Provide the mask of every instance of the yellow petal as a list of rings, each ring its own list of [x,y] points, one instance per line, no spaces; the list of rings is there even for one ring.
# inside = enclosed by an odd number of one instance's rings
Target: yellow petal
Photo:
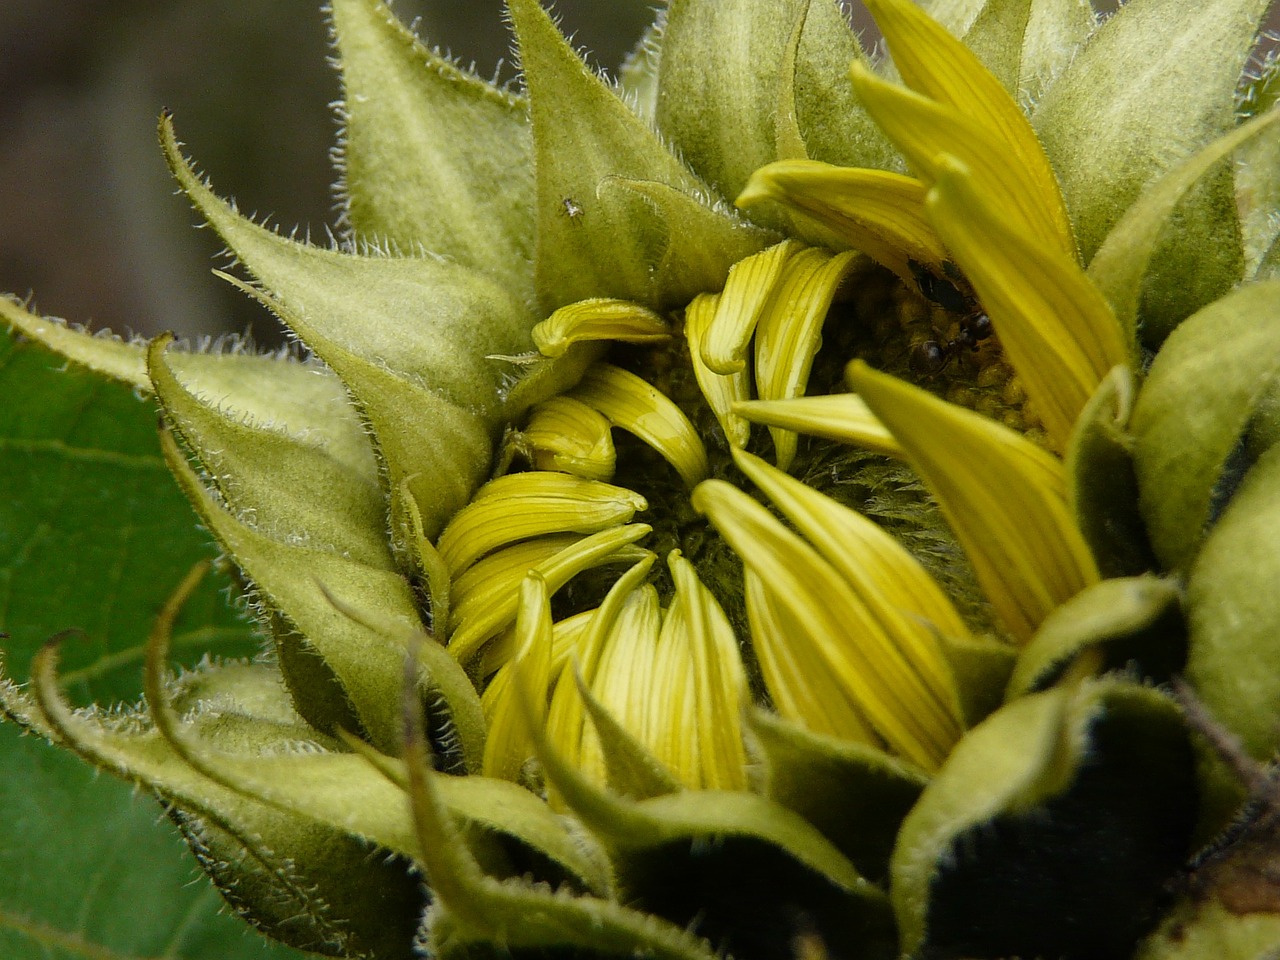
[[[875,416],[863,400],[855,394],[848,393],[821,396],[805,397],[782,401],[749,401],[734,403],[732,410],[751,422],[781,427],[801,433],[856,445],[892,456],[903,456],[902,447],[885,426]]]
[[[747,346],[786,261],[804,247],[799,242],[788,239],[757,254],[744,258],[731,269],[722,291],[715,315],[702,345],[702,357],[707,366],[714,372],[727,375],[743,370],[746,364]]]
[[[796,643],[795,638],[803,635],[804,628],[794,614],[751,568],[744,569],[744,592],[753,648],[774,707],[780,715],[813,731],[855,742],[883,747],[883,742],[854,699],[809,643]]]
[[[841,575],[880,626],[883,633],[871,635],[895,646],[914,673],[922,700],[929,700],[929,709],[943,736],[958,739],[964,727],[957,685],[939,641],[940,635],[965,641],[971,638],[958,612],[925,570],[896,540],[871,521],[744,451],[734,451],[735,462],[809,542],[814,545],[832,567]],[[892,657],[892,651],[883,651],[880,656]]]
[[[1070,220],[1051,165],[1027,117],[999,81],[968,48],[910,0],[869,0],[867,6],[882,30],[897,69],[908,87],[964,116],[967,120],[984,129],[1004,160],[998,172],[1015,183],[1036,214],[1034,220],[1041,228],[1030,233],[1044,243],[1057,245],[1067,256],[1077,256]]]
[[[579,573],[606,562],[638,559],[626,549],[653,529],[646,524],[628,524],[606,529],[577,541],[532,567],[546,579],[549,592],[553,594]],[[517,591],[507,590],[504,594],[476,610],[475,614],[462,620],[449,638],[448,649],[457,661],[465,663],[486,643],[514,621],[518,602]]]
[[[924,214],[923,202],[927,186],[915,178],[881,170],[842,167],[811,160],[781,160],[757,169],[735,203],[744,210],[764,200],[774,200],[822,224],[853,248],[862,251],[906,280],[912,279],[911,260],[939,271],[948,254]]]
[[[937,501],[972,564],[979,582],[1004,626],[1017,641],[1026,642],[1049,612],[1099,577],[1094,561],[1072,517],[1067,502],[1065,469],[1061,461],[1018,434],[982,416],[936,398],[929,393],[854,361],[848,367],[848,381],[903,445],[912,464]]]
[[[695,724],[692,728],[699,742],[701,761],[686,781],[707,789],[741,790],[746,788],[746,761],[741,728],[742,711],[748,700],[745,675],[733,629],[717,600],[701,582],[691,564],[673,550],[667,561],[677,589],[671,606],[680,608],[684,636],[664,634],[662,642],[681,645],[691,668],[687,671],[694,681]],[[663,710],[657,721],[656,738],[689,738],[690,729],[676,712]],[[650,700],[657,706],[657,699],[650,693]]]
[[[628,615],[634,631],[648,633],[647,620],[647,598],[637,597],[655,558],[651,556],[634,565],[616,581],[579,636],[559,672],[551,698],[547,719],[547,738],[568,759],[583,770],[585,753],[591,753],[597,766],[597,782],[604,782],[604,765],[597,740],[586,744],[588,725],[586,710],[574,676],[576,670],[590,689],[599,671],[609,638],[625,609],[632,608]],[[652,626],[655,637],[660,618]],[[656,611],[656,593],[652,602]]]
[[[636,511],[648,508],[644,498],[627,489],[595,481],[582,480],[555,472],[534,471],[515,474],[492,481],[477,491],[471,503],[457,513],[437,541],[437,549],[454,577],[486,554],[505,545],[535,537],[564,532],[590,533],[627,523]]]
[[[730,445],[741,447],[747,444],[750,434],[749,424],[733,412],[734,403],[750,399],[751,389],[748,373],[744,368],[735,373],[724,375],[713,372],[703,360],[702,353],[708,329],[720,302],[720,294],[700,294],[686,308],[684,325],[690,353],[690,361],[701,392],[718,420]]]
[[[676,469],[686,484],[692,487],[709,473],[709,467],[705,449],[695,428],[682,411],[658,389],[633,373],[605,363],[597,363],[591,367],[571,396],[599,411],[614,425],[631,432],[653,448]]]
[[[998,210],[988,202],[966,167],[946,156],[937,165],[937,180],[926,201],[926,208],[956,260],[971,283],[1000,338],[1001,344],[1057,449],[1065,450],[1075,419],[1109,370],[1130,360],[1124,333],[1110,306],[1070,254],[1022,232],[1000,217]]]
[[[846,252],[834,255],[816,248],[809,248],[788,259],[767,307],[758,323],[755,340],[755,377],[758,396],[764,400],[781,400],[800,396],[806,388],[812,363],[821,343],[822,326],[837,289],[858,259],[858,253]],[[774,440],[776,461],[781,469],[787,469],[795,455],[797,438],[795,432],[775,427],[769,427]]]
[[[539,351],[546,357],[560,357],[573,343],[596,340],[613,340],[631,343],[648,343],[663,342],[670,338],[670,327],[659,314],[634,302],[608,298],[594,298],[576,302],[557,309],[550,317],[534,326],[531,336]]]
[[[797,630],[788,642],[809,647],[802,655],[810,669],[828,670],[882,739],[896,752],[927,769],[935,769],[954,743],[946,716],[939,716],[933,699],[922,690],[919,679],[869,611],[839,574],[811,547],[785,528],[756,500],[724,481],[707,480],[693,492],[693,507],[707,515],[716,528],[768,588]]]
[[[1044,184],[1014,163],[1009,149],[992,131],[961,111],[881,79],[856,63],[850,73],[866,109],[905,155],[915,174],[929,185],[937,178],[937,159],[946,153],[959,158],[974,172],[975,184],[994,209],[1017,229],[1047,245],[1056,245],[1068,256],[1077,256],[1069,229],[1065,234],[1053,209],[1061,203],[1055,183],[1049,195]]]
[[[508,688],[513,672],[518,671],[530,689],[545,691],[549,685],[551,665],[552,630],[551,615],[546,583],[538,573],[529,573],[521,583],[516,621],[517,650],[515,656],[495,677],[481,698],[488,724],[482,769],[485,776],[518,780],[526,761],[535,755],[526,711]],[[544,697],[536,702],[536,707],[545,714],[546,702]]]
[[[520,439],[539,470],[557,470],[584,479],[607,481],[612,478],[617,460],[611,433],[611,425],[602,414],[578,400],[565,396],[557,396],[535,406],[526,427],[520,432]]]

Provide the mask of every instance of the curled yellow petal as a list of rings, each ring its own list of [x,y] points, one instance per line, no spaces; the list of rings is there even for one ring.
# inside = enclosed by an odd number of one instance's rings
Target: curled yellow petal
[[[701,392],[720,424],[731,446],[744,447],[749,440],[750,428],[744,419],[733,412],[734,404],[750,399],[751,389],[748,372],[744,369],[732,374],[719,374],[711,370],[703,360],[702,351],[708,329],[720,302],[720,294],[699,294],[686,308],[684,326],[690,354],[690,362]]]
[[[798,242],[788,239],[761,252],[742,259],[731,268],[720,296],[716,311],[702,345],[702,359],[711,370],[720,374],[732,374],[743,370],[746,366],[747,348],[759,319],[768,302],[784,264],[804,246]]]
[[[533,740],[524,708],[508,688],[513,672],[520,671],[529,688],[546,691],[550,680],[552,641],[552,622],[546,582],[535,572],[530,572],[520,585],[516,622],[517,649],[514,657],[494,678],[481,699],[488,725],[482,768],[484,776],[518,780],[526,761],[534,755]],[[546,702],[544,698],[536,701],[535,707],[545,715]]]
[[[535,471],[515,474],[492,481],[477,491],[472,502],[457,513],[436,542],[439,554],[455,577],[486,554],[504,545],[549,534],[567,532],[590,533],[627,523],[636,511],[647,509],[647,504],[643,497],[627,489],[596,481],[583,480],[555,472]]]
[[[862,398],[855,394],[847,393],[821,396],[803,397],[779,401],[754,400],[735,403],[732,408],[735,413],[752,422],[775,426],[801,433],[860,446],[892,456],[903,456],[902,447],[887,428],[875,416]]]
[[[953,158],[942,157],[937,166],[937,178],[925,205],[957,262],[972,285],[1001,340],[1001,344],[1057,449],[1065,450],[1075,420],[1109,369],[1128,362],[1128,347],[1120,325],[1107,301],[1079,266],[1075,257],[1005,221],[976,184],[971,171]]]
[[[579,573],[598,565],[619,560],[636,560],[635,556],[626,552],[626,548],[649,533],[652,528],[644,524],[629,524],[603,530],[577,541],[531,567],[544,578],[552,595]],[[450,635],[448,649],[457,661],[465,663],[487,642],[492,639],[514,621],[518,602],[518,591],[509,589],[488,603],[477,607],[474,614],[460,619],[459,625]]]
[[[846,252],[833,255],[817,248],[807,248],[789,259],[783,269],[768,305],[758,323],[755,340],[755,377],[758,396],[763,400],[781,400],[800,396],[806,388],[813,360],[820,346],[822,327],[828,310],[838,288],[858,259],[858,253]],[[787,470],[796,452],[797,436],[793,431],[771,426],[778,466]]]
[[[687,485],[692,486],[708,475],[709,466],[705,449],[694,426],[680,409],[658,389],[633,373],[606,363],[597,363],[591,367],[571,396],[600,412],[614,425],[631,432],[653,448],[673,466]]]
[[[948,255],[924,214],[923,202],[927,186],[915,178],[888,171],[843,167],[812,160],[781,160],[757,169],[735,202],[737,206],[745,210],[765,200],[776,201],[822,224],[855,249],[863,252],[907,280],[911,280],[910,260],[938,270]]]
[[[868,0],[867,6],[882,31],[895,64],[906,86],[962,115],[985,130],[1004,160],[998,171],[1017,187],[1040,229],[1032,232],[1042,243],[1056,245],[1065,255],[1077,256],[1070,220],[1050,163],[1026,115],[1001,84],[972,51],[910,0]]]
[[[547,357],[560,357],[574,343],[585,341],[613,340],[631,343],[647,343],[664,342],[672,333],[665,320],[652,310],[630,301],[608,298],[594,298],[576,302],[557,309],[550,317],[534,326],[531,336],[540,353]]]
[[[584,479],[607,481],[613,477],[617,455],[612,440],[610,423],[602,414],[582,402],[566,396],[557,396],[534,406],[528,423],[519,436],[538,470],[557,470]]]
[[[937,501],[972,564],[978,580],[1005,628],[1019,642],[1026,642],[1049,612],[1099,578],[1096,565],[1068,508],[1065,469],[1061,461],[1013,431],[985,417],[946,402],[900,380],[871,370],[859,360],[848,365],[848,381],[903,445],[909,459]]]
[[[766,587],[793,632],[785,638],[807,671],[829,672],[844,694],[889,748],[926,769],[935,770],[958,737],[954,722],[921,684],[920,678],[868,608],[838,572],[816,550],[784,527],[756,500],[724,481],[708,480],[693,491],[693,507],[704,513]]]

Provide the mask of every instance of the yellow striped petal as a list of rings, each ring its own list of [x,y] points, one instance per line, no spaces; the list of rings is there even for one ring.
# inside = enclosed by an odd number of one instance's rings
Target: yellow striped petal
[[[735,463],[841,575],[882,628],[883,639],[900,651],[916,680],[931,717],[955,741],[963,730],[959,691],[938,639],[940,635],[961,640],[970,639],[969,631],[949,599],[918,562],[896,540],[871,521],[746,452],[734,450]],[[892,650],[880,655],[892,657]]]
[[[868,0],[867,6],[884,35],[895,65],[906,86],[959,114],[983,130],[1003,160],[994,171],[1014,185],[1032,215],[1030,235],[1074,258],[1077,254],[1070,221],[1053,169],[1026,115],[997,79],[972,52],[911,0]],[[936,152],[960,153],[943,145]],[[869,110],[879,122],[875,108],[868,104]],[[896,133],[885,127],[891,138],[897,140]]]
[[[1122,328],[1104,297],[1079,266],[1074,256],[1017,229],[989,202],[967,168],[952,158],[942,157],[937,166],[937,180],[925,204],[940,233],[977,294],[999,337],[1002,346],[1058,451],[1065,450],[1076,419],[1108,371],[1129,361],[1129,350]]]
[[[822,224],[853,248],[863,252],[908,281],[912,280],[911,260],[939,271],[948,254],[924,214],[923,202],[927,186],[919,180],[889,171],[842,167],[813,160],[783,160],[766,165],[755,172],[734,203],[745,210],[765,200],[774,200]]]
[[[527,426],[520,432],[520,439],[537,469],[561,471],[583,479],[607,481],[613,477],[616,461],[616,453],[612,439],[610,423],[602,414],[582,402],[566,396],[557,396],[534,406]]]
[[[884,745],[849,690],[840,683],[837,676],[816,653],[812,644],[796,642],[795,638],[803,636],[804,628],[796,619],[790,606],[784,604],[751,567],[744,569],[744,592],[753,648],[775,710],[783,717],[815,732],[880,747]]]
[[[813,548],[783,526],[761,504],[728,483],[710,479],[694,490],[692,501],[770,590],[796,630],[788,642],[808,647],[801,655],[810,669],[829,671],[891,750],[929,770],[936,770],[954,742],[945,717],[939,718],[931,698],[923,694],[918,677],[847,583]]]
[[[631,608],[629,615],[632,631],[641,631],[647,636],[651,630],[655,637],[660,624],[660,617],[648,626],[648,599],[638,595],[655,558],[651,556],[633,566],[617,580],[587,624],[558,674],[552,694],[547,719],[547,738],[567,759],[580,769],[586,769],[585,754],[591,753],[596,764],[597,782],[604,782],[604,763],[592,725],[587,722],[586,710],[575,679],[575,670],[590,689],[598,673],[608,640],[625,609]],[[656,612],[657,601],[655,592],[652,602]]]
[[[702,345],[702,359],[713,372],[726,375],[741,371],[746,367],[747,348],[759,319],[771,296],[775,284],[786,261],[805,246],[789,238],[761,252],[745,258],[731,268],[722,291],[715,315]]]
[[[584,480],[555,472],[535,471],[502,477],[481,487],[471,502],[456,514],[437,541],[437,550],[454,577],[492,550],[522,540],[562,532],[590,533],[627,523],[636,512],[648,508],[644,498],[630,490],[601,482]]]
[[[695,428],[682,411],[658,389],[633,373],[606,363],[597,363],[591,367],[571,396],[599,411],[614,425],[632,433],[653,448],[674,467],[688,486],[692,487],[709,473],[709,466],[705,449]]]
[[[603,563],[634,558],[623,549],[650,533],[652,528],[645,524],[629,524],[607,529],[581,539],[531,568],[541,574],[547,583],[548,591],[553,594],[579,573]],[[456,660],[465,664],[485,644],[514,621],[519,596],[515,590],[508,590],[459,624],[449,637],[448,648]]]
[[[716,373],[707,366],[701,354],[710,324],[716,312],[721,298],[719,294],[700,294],[686,307],[684,323],[691,364],[701,392],[720,424],[730,445],[741,447],[746,445],[750,437],[750,426],[732,410],[737,402],[749,400],[751,393],[749,376],[745,369],[726,375]]]
[[[700,581],[692,565],[674,550],[667,559],[676,590],[671,607],[679,610],[680,631],[664,632],[661,643],[681,646],[681,657],[687,661],[686,672],[694,681],[694,727],[685,725],[683,713],[665,709],[650,692],[648,700],[661,713],[653,719],[653,742],[689,739],[691,728],[697,739],[702,760],[695,769],[683,770],[669,763],[675,773],[690,785],[708,789],[739,790],[746,788],[746,760],[741,727],[742,710],[749,701],[745,676],[734,631],[717,600]]]
[[[657,343],[669,339],[671,332],[667,323],[659,314],[631,301],[608,298],[593,298],[579,301],[557,309],[550,317],[534,326],[531,336],[540,353],[547,357],[560,357],[574,342],[612,340],[631,343]]]
[[[539,564],[579,542],[581,538],[574,534],[561,534],[524,541],[494,552],[476,562],[453,580],[450,588],[451,610],[448,629],[454,630],[502,597],[518,591],[519,585],[526,575]]]
[[[1068,233],[1064,235],[1055,217],[1050,215],[1047,200],[1041,193],[1042,185],[1011,160],[1010,148],[985,127],[961,111],[881,79],[856,63],[851,69],[851,76],[867,110],[904,154],[916,175],[929,186],[936,179],[938,158],[946,153],[959,158],[972,170],[976,186],[996,211],[1019,231],[1060,248],[1067,255],[1075,257],[1074,241]]]
[[[755,340],[755,377],[758,396],[763,400],[782,400],[800,396],[806,388],[813,360],[820,346],[823,322],[837,289],[859,257],[855,252],[832,254],[816,248],[807,248],[788,260],[768,305],[758,323]],[[788,468],[796,452],[797,436],[794,432],[771,426],[777,464],[782,470]]]
[[[1005,628],[1019,643],[1026,642],[1049,612],[1099,578],[1097,567],[1071,515],[1067,500],[1065,469],[1061,461],[1013,431],[985,417],[946,402],[893,377],[873,371],[859,360],[848,366],[848,381],[904,446],[910,461],[936,499],[972,564],[978,580]]]
[[[514,657],[494,678],[481,698],[488,726],[482,766],[484,776],[518,781],[525,763],[535,754],[527,711],[510,688],[513,672],[522,673],[521,681],[533,690],[546,691],[549,685],[551,667],[552,621],[546,582],[536,573],[530,573],[521,582],[516,619],[517,650]],[[540,724],[545,716],[546,700],[543,696],[534,703],[541,715],[535,718]]]
[[[734,403],[732,410],[751,422],[781,427],[801,433],[857,445],[892,456],[903,456],[902,447],[861,398],[854,393],[804,397],[781,401],[749,401]]]

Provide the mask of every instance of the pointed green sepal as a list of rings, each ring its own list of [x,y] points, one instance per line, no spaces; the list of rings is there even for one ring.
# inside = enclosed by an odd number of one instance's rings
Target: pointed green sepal
[[[385,751],[392,752],[399,739],[399,724],[394,702],[387,695],[399,689],[403,651],[376,632],[347,618],[332,605],[324,590],[362,610],[376,607],[382,617],[402,620],[407,630],[420,629],[413,593],[408,583],[395,572],[362,564],[324,549],[299,546],[272,539],[236,518],[221,505],[204,486],[169,433],[161,433],[166,462],[206,525],[272,606],[305,638],[302,642],[336,678],[370,739]],[[344,717],[325,717],[311,713],[306,689],[293,690],[300,713],[324,732]]]
[[[763,792],[766,797],[800,814],[838,848],[864,876],[876,883],[885,883],[893,844],[903,819],[918,798],[928,778],[923,771],[872,746],[814,733],[759,708],[747,711],[748,728],[763,762]]]
[[[1069,64],[1096,27],[1096,16],[1088,0],[982,0],[976,5],[964,0],[953,4],[936,2],[929,5],[929,14],[963,39],[964,44],[999,80],[1006,91],[1024,105],[1037,103],[1044,92]],[[965,8],[964,23],[953,23],[946,7]]]
[[[1067,449],[1066,460],[1070,503],[1074,517],[1098,564],[1102,577],[1133,576],[1157,567],[1140,511],[1137,480],[1133,459],[1133,438],[1127,431],[1137,389],[1129,367],[1117,366],[1104,378],[1078,418]]]
[[[312,430],[303,435],[272,424],[258,424],[246,419],[241,411],[220,406],[218,398],[200,399],[181,384],[170,365],[167,350],[173,336],[164,334],[153,341],[147,353],[149,376],[167,418],[186,444],[200,459],[203,469],[232,513],[251,519],[251,526],[276,540],[328,548],[368,566],[391,570],[394,565],[385,537],[386,503],[378,481],[371,449],[366,470],[358,473],[331,455],[322,435]]]
[[[889,934],[883,894],[859,875],[853,866],[811,825],[794,812],[755,794],[690,789],[637,802],[618,797],[592,784],[541,737],[537,750],[549,781],[577,816],[608,846],[622,893],[633,904],[681,926],[692,923],[719,948],[737,953],[748,945],[766,955],[787,948],[800,931],[788,917],[788,903],[805,912],[815,932],[833,949],[884,957]],[[726,887],[734,894],[724,903],[707,903],[706,890]],[[692,873],[688,853],[691,844],[704,851]]]
[[[537,181],[536,223],[537,227],[536,279],[539,302],[547,311],[589,297],[616,297],[658,307],[661,291],[655,287],[651,270],[660,260],[670,232],[661,215],[647,200],[631,192],[601,189],[607,177],[657,181],[692,196],[705,189],[641,119],[606,84],[583,63],[536,0],[511,0],[509,7],[528,90],[534,129],[534,165]]]
[[[1280,112],[1273,111],[1221,136],[1168,171],[1142,193],[1107,233],[1088,267],[1088,273],[1115,309],[1117,317],[1131,338],[1137,336],[1151,349],[1157,349],[1174,327],[1188,315],[1226,291],[1240,279],[1243,265],[1233,260],[1227,270],[1212,270],[1209,282],[1190,289],[1176,282],[1167,285],[1176,293],[1177,309],[1153,313],[1141,309],[1143,290],[1160,284],[1158,278],[1147,276],[1153,264],[1165,254],[1157,249],[1162,237],[1175,230],[1194,233],[1211,220],[1196,220],[1179,207],[1183,197],[1213,171],[1226,169],[1224,163],[1233,151],[1251,144],[1258,146],[1280,144]],[[1194,257],[1180,261],[1184,270],[1196,277],[1208,269]],[[1200,249],[1213,246],[1214,240],[1202,236]]]
[[[347,219],[357,238],[377,245],[389,243],[405,254],[435,253],[490,275],[523,300],[532,296],[533,179],[530,165],[532,149],[526,102],[488,83],[421,45],[381,0],[335,0],[329,5],[344,91],[342,110],[345,132],[341,153]]]
[[[358,758],[325,752],[331,741],[311,729],[289,707],[277,674],[269,668],[219,667],[185,681],[189,728],[219,756],[264,780],[306,794],[339,795],[349,807],[346,821],[339,828],[269,803],[208,777],[190,766],[169,740],[137,713],[111,717],[74,712],[58,691],[56,646],[50,645],[33,661],[33,690],[28,697],[9,687],[4,694],[6,707],[98,767],[158,793],[171,808],[192,849],[231,902],[275,936],[308,950],[369,952],[375,943],[391,958],[409,959],[404,940],[421,908],[421,897],[404,858],[385,855],[412,842],[402,794],[377,776],[364,776],[347,762]],[[199,697],[212,686],[220,692],[216,698]],[[235,678],[216,676],[226,668],[235,671]]]
[[[1160,0],[1134,0],[1108,19],[1043,97],[1032,120],[1055,169],[1072,216],[1083,260],[1088,264],[1109,231],[1148,184],[1173,165],[1234,125],[1234,94],[1267,0],[1229,0],[1183,9],[1174,17]],[[1226,232],[1217,235],[1220,243],[1240,245],[1234,224],[1220,220],[1231,193],[1229,176],[1224,178],[1187,214],[1186,223],[1221,223]],[[1203,240],[1198,231],[1173,258],[1180,265]]]

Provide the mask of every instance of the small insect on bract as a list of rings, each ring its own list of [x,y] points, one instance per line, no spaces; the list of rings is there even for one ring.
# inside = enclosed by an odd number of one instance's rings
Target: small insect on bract
[[[583,208],[576,200],[571,197],[564,197],[562,203],[564,215],[568,217],[571,222],[578,223],[583,216],[585,212]]]

